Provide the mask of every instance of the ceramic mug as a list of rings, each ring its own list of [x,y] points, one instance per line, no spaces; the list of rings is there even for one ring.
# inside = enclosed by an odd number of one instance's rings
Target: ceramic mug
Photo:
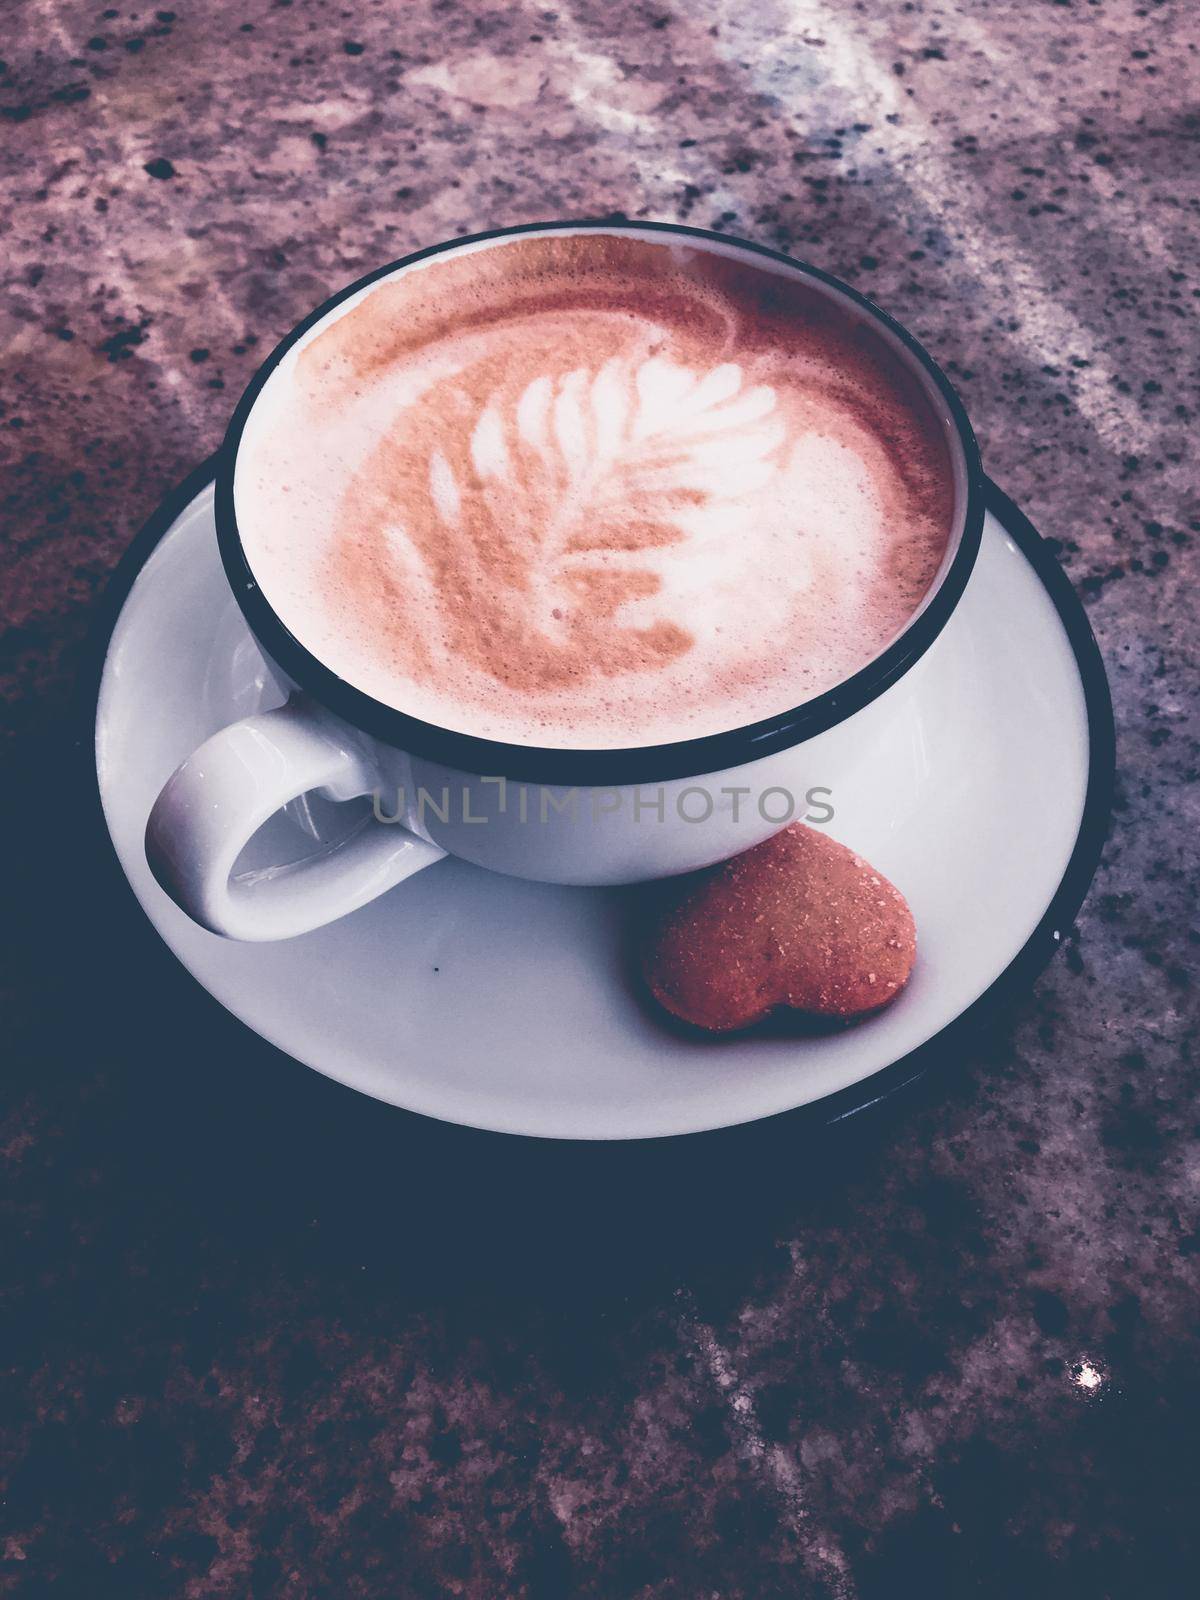
[[[226,573],[246,621],[290,698],[281,708],[244,719],[210,737],[171,775],[152,808],[146,831],[147,856],[158,882],[195,921],[217,933],[240,940],[272,940],[301,934],[351,912],[448,853],[503,873],[562,884],[609,885],[671,876],[714,863],[755,845],[796,816],[827,821],[829,793],[902,710],[920,675],[911,672],[941,632],[963,592],[978,551],[984,513],[984,482],[976,444],[962,405],[937,365],[909,334],[860,295],[827,274],[770,250],[701,230],[665,224],[539,224],[493,232],[423,250],[361,279],[319,308],[278,346],[254,378],[235,411],[216,469],[217,536]],[[512,236],[538,230],[568,234],[585,230],[656,239],[679,237],[693,247],[769,260],[777,271],[799,276],[895,350],[928,396],[944,430],[953,477],[954,514],[946,552],[930,590],[899,636],[861,671],[796,708],[737,729],[656,746],[588,750],[512,745],[430,725],[376,700],[336,676],[285,627],[254,580],[239,534],[233,487],[240,440],[259,395],[288,354],[377,283],[431,257],[496,247]],[[250,839],[275,811],[314,790],[337,802],[372,796],[371,814],[359,814],[342,842],[301,862],[239,875],[235,864]]]

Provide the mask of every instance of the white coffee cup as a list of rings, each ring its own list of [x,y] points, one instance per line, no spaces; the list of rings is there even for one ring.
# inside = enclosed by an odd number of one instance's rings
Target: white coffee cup
[[[670,876],[705,866],[749,848],[795,818],[826,821],[840,780],[854,770],[856,754],[877,743],[917,689],[913,669],[936,639],[961,597],[978,551],[984,512],[984,481],[975,440],[961,404],[942,372],[914,339],[864,298],[823,272],[764,248],[669,224],[536,224],[453,241],[390,264],[335,296],[291,333],[263,365],[238,405],[217,463],[217,531],[225,570],[248,624],[290,698],[281,708],[237,722],[213,735],[176,770],[155,801],[146,828],[146,854],[159,883],[191,918],[216,933],[246,941],[296,936],[351,912],[448,853],[505,874],[565,884],[612,885]],[[293,346],[377,281],[435,256],[485,247],[526,231],[586,231],[645,237],[682,236],[694,247],[766,259],[837,303],[843,315],[868,323],[916,377],[943,427],[953,477],[954,507],[950,538],[935,582],[899,636],[854,676],[791,711],[711,736],[652,746],[589,750],[504,744],[422,722],[365,694],[334,674],[285,627],[254,580],[239,533],[234,504],[234,469],[246,422],[270,375]],[[313,790],[336,802],[372,796],[372,806],[337,846],[277,871],[234,872],[239,855],[259,828],[280,808]]]

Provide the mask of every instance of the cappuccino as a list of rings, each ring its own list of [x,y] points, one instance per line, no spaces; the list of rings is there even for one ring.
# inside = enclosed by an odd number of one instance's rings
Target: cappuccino
[[[259,394],[242,435],[233,483],[238,526],[254,579],[285,626],[331,670],[380,701],[440,727],[517,744],[579,748],[648,746],[725,731],[790,709],[844,680],[880,653],[917,611],[944,561],[953,515],[953,476],[943,426],[912,369],[868,320],[771,259],[681,240],[594,231],[518,235],[427,258],[374,283],[334,310],[286,354]]]

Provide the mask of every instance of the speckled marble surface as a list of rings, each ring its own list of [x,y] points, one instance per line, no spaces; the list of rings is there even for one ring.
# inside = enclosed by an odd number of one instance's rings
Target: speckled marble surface
[[[1193,1003],[1198,518],[1187,447],[1196,395],[1198,23],[1188,4],[766,0],[738,5],[181,4],[173,12],[27,0],[4,8],[0,108],[3,808],[14,879],[4,917],[4,1432],[0,1594],[80,1597],[411,1596],[720,1600],[1183,1596],[1196,1574],[1199,1173]],[[610,212],[711,225],[804,255],[870,292],[925,339],[967,399],[991,472],[1058,544],[1111,667],[1122,764],[1114,831],[1099,878],[1062,957],[982,1041],[901,1115],[814,1152],[777,1128],[646,1152],[529,1147],[392,1116],[270,1056],[199,999],[118,907],[64,754],[82,638],[107,573],[157,500],[217,443],[235,397],[272,340],[336,285],[407,248],[507,221]]]

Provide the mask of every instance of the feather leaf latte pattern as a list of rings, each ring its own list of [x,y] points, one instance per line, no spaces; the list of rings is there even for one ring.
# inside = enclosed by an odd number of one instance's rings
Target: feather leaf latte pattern
[[[396,274],[350,302],[270,377],[239,451],[238,511],[255,575],[284,620],[342,678],[426,722],[515,743],[583,748],[668,742],[761,720],[844,678],[890,638],[920,600],[946,546],[951,493],[939,422],[886,348],[793,282],[742,260],[597,233],[586,237],[532,236]]]
[[[764,486],[774,472],[784,430],[771,416],[776,398],[769,385],[746,387],[738,364],[724,363],[700,373],[655,356],[636,365],[614,357],[594,371],[580,366],[557,378],[539,374],[507,408],[502,396],[490,395],[455,462],[439,447],[429,457],[428,492],[446,533],[486,546],[500,520],[491,504],[500,496],[518,508],[527,533],[527,565],[506,568],[506,587],[525,593],[525,623],[545,638],[564,646],[581,609],[640,636],[651,654],[677,654],[691,643],[680,619],[625,620],[625,611],[646,614],[662,583],[653,563],[653,550],[702,533],[717,509]],[[564,665],[553,657],[540,662],[552,682]],[[612,658],[600,656],[597,670],[613,670]]]

